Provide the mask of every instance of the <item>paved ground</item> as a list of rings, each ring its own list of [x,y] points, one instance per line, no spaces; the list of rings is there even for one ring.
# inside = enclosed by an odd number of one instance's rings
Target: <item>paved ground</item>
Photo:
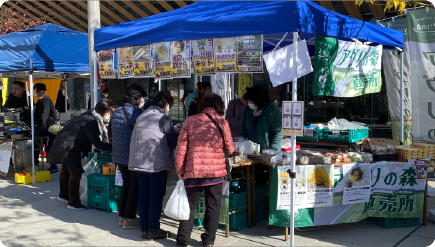
[[[140,230],[124,230],[117,225],[118,217],[116,213],[106,213],[94,210],[88,210],[79,212],[66,209],[66,205],[56,199],[58,192],[58,176],[49,182],[32,185],[18,185],[14,183],[12,173],[6,178],[0,177],[0,241],[8,247],[17,246],[164,246],[175,246],[174,233],[176,233],[178,224],[174,221],[167,219],[162,219],[162,228],[171,231],[174,235],[170,239],[157,241],[143,241],[140,237]],[[409,228],[389,229],[384,229],[366,220],[357,223],[336,225],[332,230],[325,230],[305,232],[296,232],[295,242],[297,246],[347,246],[356,247],[360,246],[401,247],[418,247],[429,246],[434,242],[435,232],[435,223],[429,222],[427,227],[422,226]],[[267,221],[257,223],[256,227],[244,229],[237,232],[231,232],[230,237],[226,238],[223,231],[219,230],[215,246],[289,246],[289,243],[284,241],[284,228],[278,227],[268,230]],[[200,237],[202,228],[195,228],[192,234],[191,246],[201,246]],[[435,208],[435,198],[431,197],[429,201],[429,208]]]

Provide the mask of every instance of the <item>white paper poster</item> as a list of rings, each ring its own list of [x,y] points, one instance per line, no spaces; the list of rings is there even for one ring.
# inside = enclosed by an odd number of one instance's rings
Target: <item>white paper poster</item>
[[[287,170],[291,168],[291,166],[278,166],[278,173],[279,177],[278,184],[278,197],[277,210],[289,210],[291,205],[291,197],[290,199],[291,193],[291,181],[289,176]],[[296,174],[294,196],[294,206],[296,209],[301,208],[306,208],[307,198],[307,181],[306,174],[307,176],[306,170],[307,172],[306,166],[296,166]]]
[[[285,47],[278,50],[273,51],[268,54],[264,55],[264,60],[272,83],[274,87],[288,82],[293,81],[293,44]],[[309,56],[307,45],[305,40],[303,40],[298,42],[298,46],[297,71],[297,77],[299,78],[314,71],[311,63],[310,54]]]
[[[306,168],[308,189],[307,196],[307,201],[306,208],[328,207],[333,205],[334,181],[333,177],[334,175],[334,165],[307,165]]]
[[[360,203],[369,202],[370,198],[371,190],[371,184],[370,163],[362,163],[357,165],[355,164],[349,164],[343,165],[343,179],[345,182],[345,186],[343,194],[343,200],[342,204],[347,205]]]
[[[8,143],[1,144],[0,147],[0,175],[5,176],[7,175],[9,169],[10,159],[12,151],[12,142],[6,142]]]

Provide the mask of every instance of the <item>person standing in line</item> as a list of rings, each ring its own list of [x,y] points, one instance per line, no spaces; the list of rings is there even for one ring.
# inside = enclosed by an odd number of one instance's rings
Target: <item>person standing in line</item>
[[[212,88],[210,83],[208,82],[198,82],[197,85],[197,92],[198,96],[193,99],[195,100],[192,100],[189,107],[188,116],[189,117],[198,113],[197,109],[199,104],[201,103],[202,98],[206,95],[211,93],[212,92]]]
[[[52,101],[49,96],[46,95],[47,93],[46,85],[41,83],[36,83],[33,88],[35,96],[39,99],[36,103],[34,113],[34,118],[35,126],[40,132],[40,137],[49,137],[45,147],[45,151],[48,155],[50,152],[50,150],[56,136],[48,131],[49,128],[57,122],[56,110]],[[55,175],[59,174],[59,172],[56,164],[51,164],[49,169],[51,175]]]
[[[240,99],[235,99],[230,101],[225,115],[225,118],[228,122],[230,126],[231,132],[233,137],[235,137],[239,136],[240,129],[243,121],[243,113],[244,109],[247,104],[247,100],[243,97]]]
[[[129,170],[136,172],[139,184],[139,216],[141,231],[141,237],[148,240],[159,239],[170,237],[170,232],[160,229],[160,220],[163,201],[166,192],[167,174],[174,166],[174,154],[173,150],[176,146],[178,134],[174,128],[172,120],[168,115],[169,108],[175,103],[169,92],[160,91],[151,96],[150,107],[138,117],[134,128],[130,145],[130,156],[128,166]]]
[[[255,143],[260,144],[261,150],[272,148],[276,150],[281,150],[281,142],[283,137],[282,130],[282,120],[280,111],[273,103],[269,98],[269,93],[267,89],[260,85],[256,85],[251,88],[247,88],[247,92],[245,95],[249,107],[245,107],[243,114],[243,120],[239,135],[244,138],[250,140]]]
[[[69,122],[58,134],[54,142],[52,150],[48,155],[48,161],[52,164],[62,164],[61,174],[59,178],[60,192],[57,199],[68,204],[67,208],[73,210],[85,210],[88,208],[81,204],[80,195],[80,181],[84,170],[82,166],[80,153],[86,150],[93,145],[100,150],[107,151],[111,151],[112,145],[109,141],[108,132],[106,126],[110,121],[111,116],[116,106],[109,99],[103,99],[97,103],[94,110],[89,110]]]
[[[130,142],[136,120],[143,111],[143,107],[145,103],[146,92],[140,84],[132,83],[127,88],[124,98],[124,105],[118,108],[113,112],[110,124],[109,134],[112,138],[112,160],[118,167],[122,175],[123,183],[121,197],[121,201],[119,209],[119,225],[126,229],[140,228],[140,223],[136,215],[138,205],[139,187],[136,172],[128,170]]]
[[[203,245],[208,247],[213,246],[216,238],[216,234],[219,222],[223,182],[228,179],[224,151],[231,155],[235,150],[234,144],[232,140],[231,131],[228,122],[222,117],[224,114],[224,103],[221,97],[215,94],[205,95],[197,109],[200,113],[188,118],[184,123],[179,136],[176,151],[176,171],[180,180],[184,180],[184,183],[190,207],[190,213],[189,220],[180,221],[176,242],[177,246],[187,246],[189,242],[194,222],[194,215],[201,195],[204,191],[206,209],[203,224],[205,233],[201,234]],[[217,123],[219,128],[215,125],[213,121]]]

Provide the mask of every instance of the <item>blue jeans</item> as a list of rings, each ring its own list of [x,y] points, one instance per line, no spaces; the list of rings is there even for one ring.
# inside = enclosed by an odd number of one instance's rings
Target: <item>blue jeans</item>
[[[154,173],[141,172],[137,172],[137,176],[139,185],[139,198],[138,209],[140,218],[141,232],[157,232],[160,228],[160,221],[163,199],[165,195],[166,191],[167,175],[167,171],[165,170],[160,172]]]

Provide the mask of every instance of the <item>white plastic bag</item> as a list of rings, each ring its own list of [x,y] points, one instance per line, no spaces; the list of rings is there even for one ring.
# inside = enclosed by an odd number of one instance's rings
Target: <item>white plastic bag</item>
[[[91,159],[83,168],[85,172],[82,174],[82,178],[80,182],[80,191],[82,191],[81,197],[80,197],[81,199],[86,198],[87,198],[87,176],[91,174],[99,172],[99,166],[96,164],[98,163],[93,160],[95,159]]]
[[[184,185],[184,181],[180,180],[179,180],[176,187],[169,200],[166,206],[164,211],[165,215],[170,217],[176,220],[188,220],[189,218],[190,212],[190,208],[186,192]]]

